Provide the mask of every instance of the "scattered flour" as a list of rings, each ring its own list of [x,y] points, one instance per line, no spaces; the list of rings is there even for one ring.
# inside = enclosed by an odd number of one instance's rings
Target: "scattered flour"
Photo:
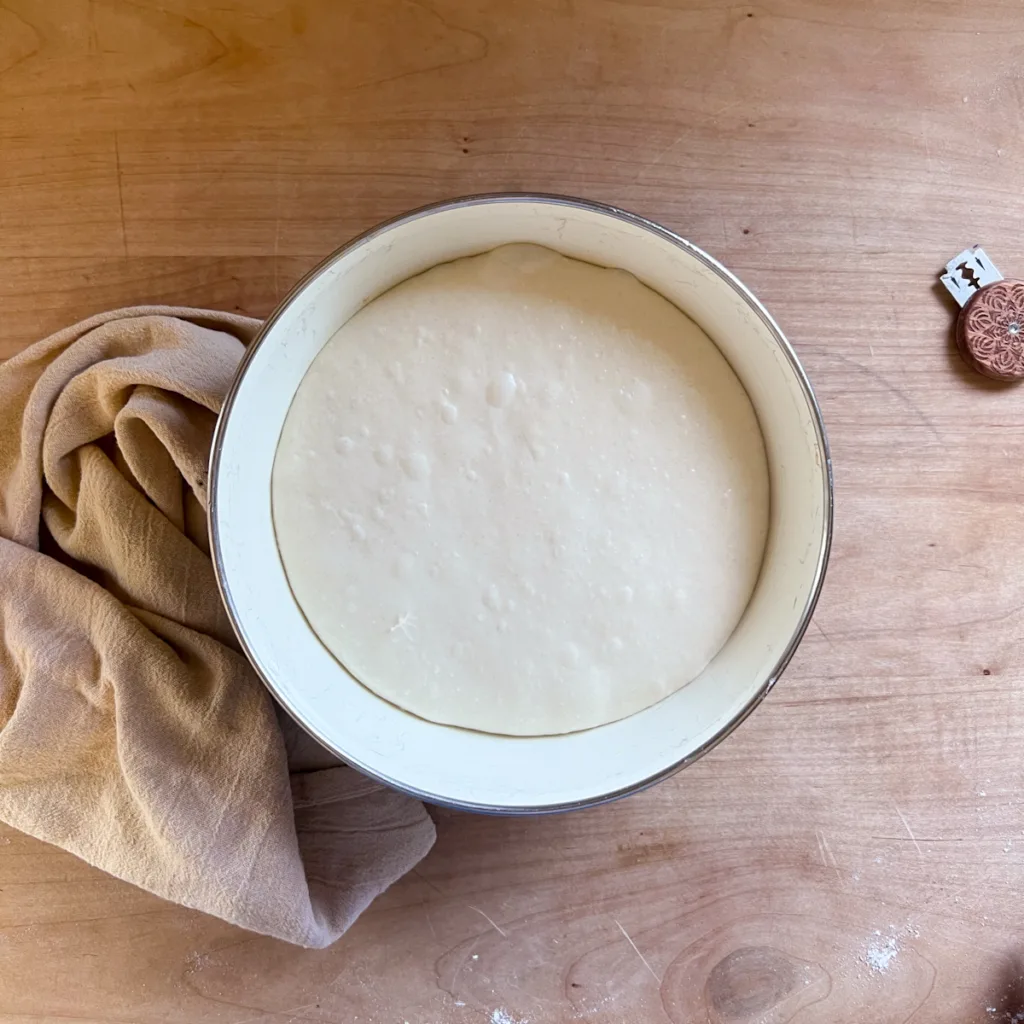
[[[212,959],[210,954],[197,951],[189,956],[185,963],[185,974],[187,975],[200,971],[211,963]]]
[[[902,940],[907,939],[920,938],[921,932],[913,921],[909,921],[899,929],[896,924],[890,924],[887,935],[877,928],[874,932],[874,938],[869,937],[867,946],[860,958],[861,963],[867,966],[874,975],[887,974],[903,949]],[[1024,1024],[1024,1019],[1019,1023]]]
[[[584,1007],[577,1007],[572,1015],[572,1020],[589,1020],[592,1014],[600,1010],[616,1000],[616,995],[607,995],[595,1001],[589,999],[587,1003]]]
[[[492,1013],[490,1020],[492,1024],[530,1024],[525,1018],[518,1018],[513,1016],[505,1008],[497,1008]]]
[[[895,934],[883,939],[880,932],[876,931],[877,938],[869,944],[863,957],[864,961],[874,973],[887,973],[892,963],[898,955],[901,949],[898,939]]]

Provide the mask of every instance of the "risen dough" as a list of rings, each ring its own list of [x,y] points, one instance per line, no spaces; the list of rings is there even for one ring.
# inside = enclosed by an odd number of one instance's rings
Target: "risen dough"
[[[279,549],[295,597],[322,642],[354,676],[380,696],[426,719],[497,733],[523,735],[567,732],[607,723],[647,707],[692,680],[718,651],[743,614],[759,570],[767,531],[769,488],[763,441],[748,397],[718,349],[690,319],[627,273],[574,261],[537,246],[516,245],[434,268],[375,299],[340,329],[316,358],[297,391],[283,430],[273,473],[273,509]]]

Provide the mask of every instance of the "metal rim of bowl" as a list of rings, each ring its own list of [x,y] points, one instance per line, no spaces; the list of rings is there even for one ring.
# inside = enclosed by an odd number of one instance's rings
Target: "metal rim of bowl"
[[[659,224],[641,216],[607,204],[556,194],[524,192],[501,192],[470,195],[426,205],[381,222],[344,244],[315,266],[296,283],[267,318],[247,348],[226,395],[216,423],[211,446],[207,520],[216,581],[234,631],[247,658],[270,693],[304,730],[340,759],[376,781],[435,805],[457,810],[494,815],[541,815],[599,806],[645,790],[694,763],[733,733],[762,702],[786,669],[808,628],[824,583],[832,543],[834,511],[833,476],[829,444],[821,411],[813,388],[791,344],[761,302],[732,272],[697,246]],[[712,738],[676,762],[640,782],[595,797],[554,805],[518,806],[487,805],[443,798],[390,778],[354,760],[327,738],[305,723],[284,698],[248,642],[223,569],[216,507],[224,428],[251,359],[285,310],[314,278],[353,249],[394,226],[451,209],[509,202],[536,202],[582,209],[612,217],[639,227],[668,241],[699,261],[733,288],[760,318],[787,359],[812,410],[816,438],[823,457],[822,473],[825,535],[815,572],[813,585],[797,627],[769,675],[741,711]]]

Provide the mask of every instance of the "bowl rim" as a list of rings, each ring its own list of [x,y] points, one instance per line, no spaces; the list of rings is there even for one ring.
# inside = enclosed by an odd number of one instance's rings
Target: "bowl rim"
[[[542,815],[598,806],[644,791],[694,763],[733,733],[758,707],[783,674],[808,629],[822,589],[831,552],[834,524],[834,483],[830,447],[820,407],[811,384],[790,342],[762,303],[744,283],[715,258],[681,236],[650,219],[609,204],[556,193],[509,191],[472,194],[424,205],[378,223],[338,247],[300,278],[265,320],[244,352],[218,414],[212,438],[208,477],[207,525],[215,579],[233,630],[248,661],[272,696],[303,730],[340,759],[376,781],[439,807],[495,815]],[[677,761],[641,781],[604,794],[565,803],[532,806],[490,805],[441,797],[390,778],[358,762],[310,725],[291,707],[249,644],[224,571],[217,511],[221,456],[226,425],[252,359],[286,310],[309,283],[352,250],[393,227],[442,212],[468,206],[525,202],[574,207],[614,218],[665,239],[704,265],[738,293],[764,324],[789,363],[811,410],[817,444],[822,454],[823,519],[824,541],[820,548],[812,587],[796,628],[775,664],[747,703],[713,737]]]

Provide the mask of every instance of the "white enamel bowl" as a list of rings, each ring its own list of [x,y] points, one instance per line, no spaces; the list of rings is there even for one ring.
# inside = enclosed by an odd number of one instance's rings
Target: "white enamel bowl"
[[[307,276],[269,318],[242,363],[217,427],[210,474],[210,522],[216,569],[223,596],[242,645],[274,696],[310,734],[362,772],[429,801],[465,809],[504,813],[536,813],[590,805],[636,791],[694,761],[737,726],[763,698],[789,661],[809,621],[827,566],[832,516],[831,473],[825,432],[812,390],[789,344],[763,307],[737,279],[701,250],[653,223],[615,209],[573,199],[539,195],[502,194],[461,199],[416,211],[378,227],[340,249]],[[763,570],[747,611],[725,647],[697,679],[652,707],[612,724],[568,735],[522,738],[495,736],[427,722],[392,705],[359,684],[324,648],[305,620],[288,585],[276,544],[271,508],[271,470],[282,427],[295,391],[318,351],[350,316],[377,295],[431,266],[512,242],[534,242],[578,259],[627,270],[693,318],[719,346],[750,395],[764,435],[770,467],[771,522]]]

